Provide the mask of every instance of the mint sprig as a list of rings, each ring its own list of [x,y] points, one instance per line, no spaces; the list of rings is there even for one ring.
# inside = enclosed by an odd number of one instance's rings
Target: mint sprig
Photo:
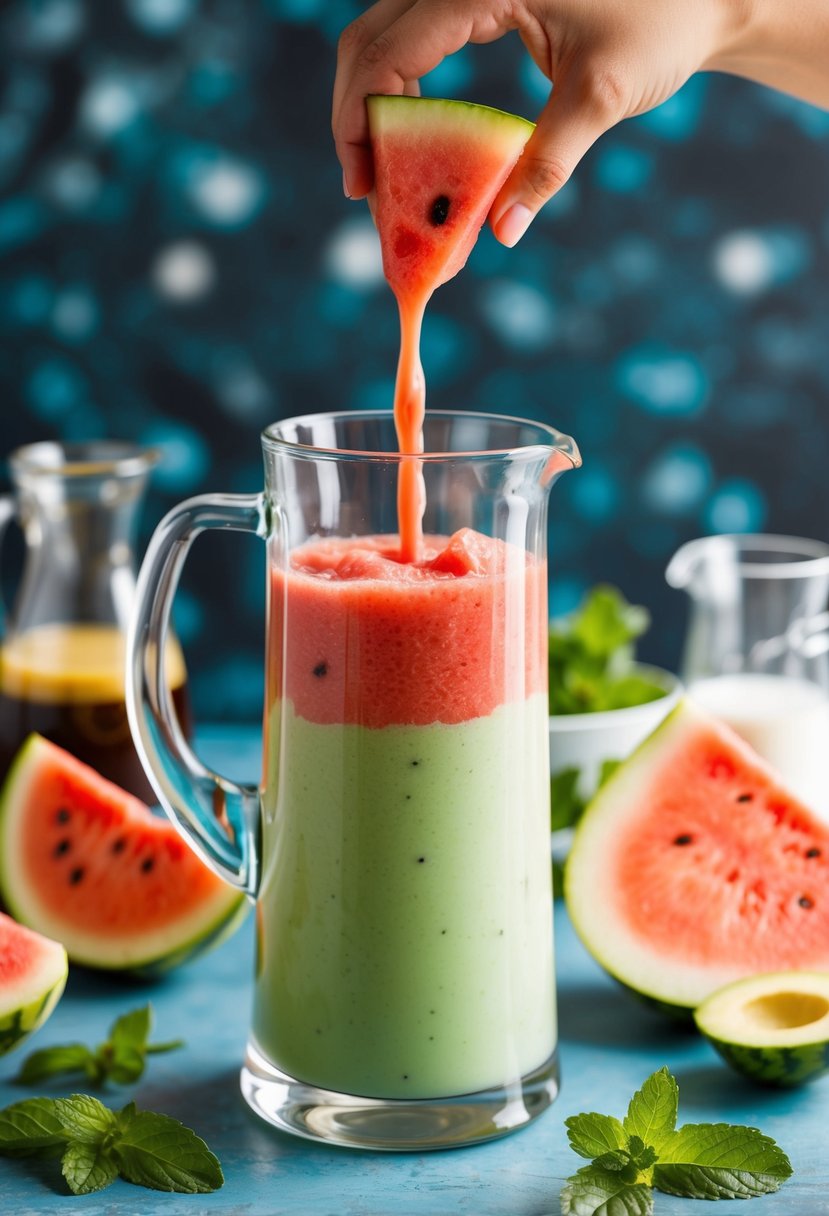
[[[121,1085],[134,1083],[143,1075],[148,1055],[172,1051],[184,1045],[182,1040],[159,1043],[148,1043],[152,1025],[152,1007],[148,1004],[120,1016],[110,1027],[108,1038],[92,1050],[83,1044],[77,1043],[49,1047],[32,1052],[22,1063],[16,1081],[23,1084],[36,1084],[53,1077],[81,1074],[91,1085],[102,1086],[109,1080]]]
[[[119,1176],[130,1182],[156,1190],[195,1194],[214,1191],[224,1185],[220,1162],[196,1133],[171,1117],[137,1109],[132,1102],[116,1113],[90,1095],[73,1095],[68,1098],[32,1098],[0,1110],[0,1156],[50,1156],[60,1152],[62,1173],[72,1194],[88,1194],[105,1188]]]
[[[676,1128],[679,1090],[676,1081],[664,1067],[649,1077],[631,1099],[624,1119],[589,1112],[566,1119],[569,1142],[576,1154],[592,1161],[567,1180],[560,1197],[562,1216],[649,1216],[653,1209],[653,1188],[678,1196],[702,1199],[748,1198],[775,1192],[792,1173],[790,1160],[774,1141],[755,1128],[723,1124],[688,1124]]]

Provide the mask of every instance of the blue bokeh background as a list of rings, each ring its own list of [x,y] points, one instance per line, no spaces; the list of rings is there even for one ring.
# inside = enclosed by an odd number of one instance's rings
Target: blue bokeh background
[[[329,103],[337,35],[362,6],[349,0],[18,0],[3,7],[0,106],[0,288],[2,455],[35,438],[125,437],[163,447],[164,459],[154,478],[142,540],[169,504],[199,490],[257,490],[261,483],[258,431],[277,417],[314,409],[390,405],[397,341],[396,318],[366,207],[345,200],[329,134]],[[597,580],[610,580],[653,611],[655,623],[641,654],[672,667],[678,662],[685,607],[663,581],[664,564],[681,541],[708,532],[772,530],[829,539],[827,480],[829,381],[829,115],[746,82],[699,75],[666,105],[605,135],[516,250],[505,250],[485,232],[464,273],[436,295],[425,325],[424,358],[431,405],[493,409],[545,419],[578,438],[586,465],[553,491],[551,608],[564,613]],[[188,652],[198,715],[255,719],[261,710],[262,547],[251,538],[211,538],[197,544],[178,603],[178,626]],[[518,39],[456,54],[424,81],[424,92],[480,100],[534,117],[549,91]]]

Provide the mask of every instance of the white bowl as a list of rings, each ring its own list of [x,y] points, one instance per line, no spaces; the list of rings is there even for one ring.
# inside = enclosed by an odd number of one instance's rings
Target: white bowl
[[[636,663],[635,673],[665,689],[665,695],[647,703],[613,710],[588,713],[549,716],[550,767],[552,776],[569,767],[579,769],[578,794],[585,800],[591,799],[598,785],[603,764],[609,760],[624,760],[653,731],[676,705],[683,693],[683,687],[676,676],[664,669]]]

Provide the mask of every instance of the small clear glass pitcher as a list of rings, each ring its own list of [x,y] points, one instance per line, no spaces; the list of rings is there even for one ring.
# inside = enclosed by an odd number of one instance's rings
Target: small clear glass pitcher
[[[391,413],[329,413],[278,422],[264,432],[265,493],[201,496],[173,509],[156,531],[142,569],[129,653],[128,706],[137,743],[164,807],[214,869],[257,900],[257,953],[252,1027],[242,1079],[243,1096],[262,1119],[305,1137],[366,1148],[411,1149],[454,1147],[496,1137],[527,1123],[548,1107],[558,1089],[551,894],[547,676],[547,501],[558,474],[580,462],[572,441],[540,423],[473,413],[435,411],[425,418],[423,455],[400,456]],[[182,562],[195,535],[209,527],[255,532],[267,543],[268,581],[264,770],[261,785],[238,786],[203,766],[175,730],[157,662]],[[398,476],[402,463],[417,459],[426,487],[423,552],[417,563],[401,563],[396,529]]]
[[[0,776],[5,774],[19,746],[31,731],[39,732],[135,795],[154,802],[154,796],[131,739],[124,698],[126,633],[135,595],[134,541],[140,507],[157,452],[125,443],[103,441],[72,445],[44,441],[17,449],[8,460],[14,492],[0,499],[0,533],[16,517],[22,529],[26,549],[21,581],[0,642]],[[168,650],[169,678],[179,720],[187,722],[184,661],[174,640]]]
[[[778,770],[791,789],[822,815],[829,818],[829,614],[829,544],[817,540],[764,534],[701,537],[682,546],[670,561],[665,575],[670,585],[688,592],[691,602],[681,674],[691,696],[717,716],[727,721]]]

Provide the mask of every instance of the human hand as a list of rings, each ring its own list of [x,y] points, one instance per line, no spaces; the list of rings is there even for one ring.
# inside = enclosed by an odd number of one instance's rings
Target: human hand
[[[418,79],[467,43],[490,43],[514,28],[539,67],[555,85],[520,160],[494,201],[489,220],[497,238],[510,247],[519,240],[542,205],[566,182],[583,155],[603,132],[624,118],[648,111],[670,97],[696,70],[715,66],[737,40],[743,5],[735,0],[547,0],[381,0],[345,29],[341,38],[333,104],[333,128],[347,195],[361,199],[372,189],[373,173],[365,103],[367,94],[418,94]]]

